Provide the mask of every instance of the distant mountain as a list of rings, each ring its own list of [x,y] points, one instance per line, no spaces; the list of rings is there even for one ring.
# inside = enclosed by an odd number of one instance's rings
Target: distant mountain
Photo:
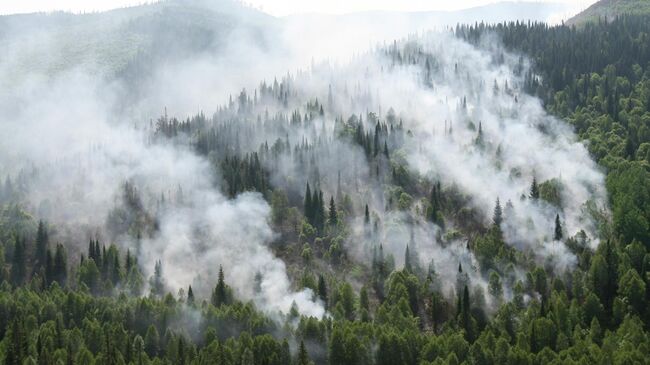
[[[505,2],[453,12],[387,12],[375,11],[336,16],[309,14],[278,18],[248,7],[235,0],[165,0],[153,4],[123,8],[105,12],[82,14],[74,14],[62,12],[25,14],[0,16],[0,79],[9,85],[20,80],[27,72],[48,76],[75,68],[95,74],[110,76],[122,73],[142,72],[148,62],[190,57],[195,54],[216,53],[233,34],[240,36],[245,33],[252,42],[263,49],[282,43],[282,38],[292,34],[293,25],[298,26],[302,33],[312,31],[311,39],[314,43],[331,41],[322,36],[333,35],[338,44],[341,40],[337,32],[345,33],[345,38],[359,38],[359,46],[367,47],[370,42],[398,38],[417,31],[443,28],[461,23],[487,22],[492,23],[515,19],[541,21],[566,10],[564,5],[551,3]],[[288,43],[295,43],[291,37]]]
[[[334,22],[341,26],[349,25],[356,26],[364,24],[381,25],[382,28],[397,28],[403,31],[413,32],[428,29],[439,29],[457,25],[480,22],[489,23],[497,23],[516,20],[548,22],[569,14],[570,7],[562,3],[522,2],[503,1],[498,3],[456,11],[395,12],[389,11],[377,11],[359,12],[341,15],[303,14],[285,17],[290,21],[298,21],[309,22],[317,24],[321,23]]]
[[[566,24],[573,25],[580,25],[600,19],[610,21],[617,16],[625,14],[642,15],[650,15],[650,1],[646,0],[600,0],[582,12],[570,19]]]
[[[264,13],[244,6],[233,0],[168,0],[152,4],[118,9],[105,12],[82,14],[73,14],[62,12],[25,14],[0,16],[0,56],[5,52],[12,57],[0,57],[0,79],[11,82],[16,81],[27,72],[35,73],[47,76],[75,68],[96,74],[110,76],[121,72],[137,58],[172,60],[176,58],[189,57],[196,53],[215,52],[235,32],[250,32],[261,47],[265,46],[267,30],[275,25],[276,19]]]

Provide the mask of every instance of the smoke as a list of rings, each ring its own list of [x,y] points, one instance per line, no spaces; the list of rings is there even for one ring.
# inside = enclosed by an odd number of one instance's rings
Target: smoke
[[[252,129],[231,142],[244,152],[257,151],[263,143],[287,142],[291,146],[276,158],[263,161],[273,184],[288,191],[293,204],[300,202],[307,181],[323,190],[326,201],[340,190],[352,201],[344,216],[351,228],[345,245],[354,260],[369,263],[373,245],[381,244],[401,265],[405,247],[409,243],[424,267],[432,262],[447,290],[454,286],[458,264],[462,264],[474,284],[486,288],[477,260],[467,248],[468,237],[447,234],[467,223],[460,215],[449,216],[444,228],[424,220],[422,201],[397,201],[404,192],[391,185],[391,170],[400,164],[409,170],[414,192],[428,194],[425,188],[438,179],[446,190],[460,192],[468,205],[481,213],[475,219],[488,226],[497,197],[504,207],[503,233],[507,244],[562,272],[574,266],[576,259],[563,243],[553,239],[555,215],[559,215],[567,238],[584,229],[594,248],[600,235],[586,207],[606,208],[603,175],[568,125],[547,114],[538,100],[524,93],[525,76],[530,66],[525,59],[503,51],[493,39],[480,50],[446,33],[431,33],[367,51],[355,39],[336,47],[323,48],[340,64],[311,62],[319,38],[296,31],[295,21],[276,38],[260,40],[257,26],[234,26],[221,41],[186,57],[153,64],[134,99],[128,80],[99,76],[90,67],[73,67],[57,73],[29,70],[20,82],[14,80],[15,65],[26,65],[20,56],[0,65],[0,77],[16,86],[3,92],[0,109],[6,117],[0,128],[0,157],[0,172],[14,175],[21,171],[32,171],[26,198],[33,212],[62,227],[55,237],[83,249],[88,236],[100,235],[136,252],[144,270],[152,270],[156,261],[161,259],[167,287],[173,291],[190,285],[207,299],[221,264],[236,295],[270,311],[288,312],[294,301],[303,314],[321,317],[325,312],[309,290],[299,291],[293,289],[283,261],[275,257],[269,245],[278,237],[269,224],[270,208],[260,194],[246,193],[229,200],[219,190],[222,181],[208,159],[197,155],[186,141],[163,142],[151,137],[152,118],[167,106],[169,111],[182,116],[202,110],[215,111],[234,91],[246,86],[245,100],[255,98],[254,107],[239,114],[235,108],[221,107],[210,121],[215,125],[236,121]],[[362,119],[367,132],[379,121],[395,126],[390,161],[372,162],[363,148],[351,140],[349,128]],[[270,80],[300,66],[302,70],[280,78],[286,103],[251,92],[260,80]],[[529,197],[532,180],[556,187],[559,204]],[[362,219],[367,203],[379,228],[369,236]],[[124,196],[125,181],[135,188],[131,201]],[[133,221],[150,228],[147,232],[133,232]],[[323,115],[309,107],[316,99],[324,108]],[[297,124],[287,119],[295,109],[301,117]],[[308,152],[300,156],[293,151],[302,144]],[[123,206],[137,206],[134,216]],[[57,44],[39,36],[41,44]],[[319,114],[306,122],[305,114]]]
[[[116,115],[111,102],[117,98],[120,88],[104,84],[81,73],[69,72],[37,89],[14,90],[13,98],[2,110],[13,112],[12,118],[2,125],[2,135],[13,137],[1,139],[2,171],[11,171],[9,161],[29,161],[35,172],[29,184],[27,200],[40,217],[62,226],[57,238],[82,250],[88,237],[99,233],[104,237],[112,236],[105,226],[116,208],[123,204],[123,183],[127,181],[133,185],[144,212],[157,220],[159,231],[150,236],[143,237],[139,251],[139,262],[149,275],[157,260],[162,260],[168,290],[177,290],[198,281],[195,292],[208,299],[220,265],[224,268],[228,284],[235,288],[235,293],[240,299],[252,300],[266,310],[288,312],[294,301],[303,314],[319,317],[324,313],[323,306],[313,301],[311,291],[293,291],[285,270],[284,263],[273,255],[268,246],[275,237],[268,223],[270,208],[259,194],[244,194],[230,201],[220,193],[214,183],[218,180],[210,163],[183,146],[150,142],[148,130],[134,128],[132,124],[113,120]],[[115,239],[118,245],[137,251],[133,232],[119,232]],[[253,291],[256,273],[261,273],[260,292]],[[160,206],[160,196],[168,197],[164,206]]]
[[[476,269],[472,283],[487,287],[478,270],[476,260],[466,248],[468,237],[441,237],[440,228],[422,219],[424,207],[418,200],[408,205],[405,213],[396,214],[387,201],[399,199],[390,185],[390,167],[367,158],[362,147],[348,141],[338,146],[337,128],[347,129],[365,117],[365,130],[373,130],[375,121],[403,123],[402,144],[388,143],[397,147],[390,161],[407,166],[417,190],[426,181],[441,181],[445,190],[458,192],[479,215],[471,218],[455,215],[447,217],[445,232],[452,232],[473,220],[489,227],[497,198],[501,202],[505,218],[501,226],[506,243],[546,266],[562,273],[576,265],[576,257],[561,241],[555,240],[555,217],[559,215],[564,239],[584,231],[592,248],[596,247],[600,236],[591,209],[607,210],[603,174],[568,125],[545,112],[539,100],[525,93],[525,77],[531,73],[527,59],[503,51],[497,40],[489,39],[482,48],[476,48],[446,33],[429,33],[358,55],[345,65],[314,64],[310,70],[285,77],[282,84],[290,96],[283,106],[268,102],[258,102],[251,112],[252,116],[282,111],[289,115],[296,109],[299,115],[311,113],[308,105],[316,100],[325,105],[325,115],[306,119],[287,130],[289,121],[263,118],[264,132],[239,141],[243,150],[256,151],[259,144],[285,138],[290,145],[314,145],[301,164],[290,151],[270,168],[274,185],[295,190],[295,181],[316,183],[328,196],[335,196],[339,188],[352,197],[353,207],[349,221],[353,226],[347,248],[357,260],[369,262],[372,245],[381,244],[401,263],[406,244],[411,241],[424,266],[432,260],[440,273],[455,273],[459,263]],[[367,203],[383,225],[377,235],[367,238],[360,218]],[[538,183],[541,198],[530,197],[533,179]],[[212,122],[218,125],[231,116],[217,113]],[[331,148],[321,147],[324,141],[333,144]],[[343,185],[336,185],[339,174]],[[444,283],[454,283],[447,276]]]

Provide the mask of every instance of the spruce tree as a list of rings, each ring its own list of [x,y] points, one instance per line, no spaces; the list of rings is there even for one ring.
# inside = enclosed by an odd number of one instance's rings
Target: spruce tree
[[[309,355],[308,354],[305,346],[304,341],[301,340],[298,353],[297,365],[309,365],[310,363]]]
[[[38,266],[44,266],[46,262],[46,255],[49,241],[47,229],[45,224],[42,220],[39,221],[36,238],[35,244],[36,248],[36,259],[38,262]]]
[[[371,224],[370,223],[370,219],[369,208],[367,204],[365,206],[364,223],[367,225]]]
[[[463,296],[461,306],[462,310],[461,311],[461,320],[462,326],[465,330],[467,338],[470,339],[472,338],[471,327],[470,303],[469,289],[465,285],[463,292]]]
[[[319,275],[317,291],[318,291],[318,295],[319,299],[324,303],[325,310],[328,306],[328,292],[326,282],[324,277],[321,273],[321,275]]]
[[[187,297],[187,301],[188,305],[192,305],[195,303],[195,299],[194,295],[191,284],[188,289]]]
[[[555,222],[554,239],[555,241],[559,241],[562,240],[563,235],[562,230],[559,214],[556,214]]]
[[[306,188],[304,206],[304,210],[305,218],[306,216],[308,222],[311,224],[313,223],[312,204],[312,197],[311,190],[309,184],[310,183],[307,183]]]
[[[67,278],[67,262],[66,264],[67,259],[64,246],[59,243],[56,247],[54,258],[53,269],[54,280],[58,282],[60,286],[65,286]]]
[[[212,299],[211,297],[212,304],[216,307],[221,307],[222,305],[226,305],[230,304],[229,301],[229,287],[225,284],[225,280],[222,266],[220,266],[219,271],[217,284],[212,294]]]
[[[318,208],[318,215],[317,213],[318,218],[317,225],[318,227],[321,232],[324,227],[326,217],[325,210],[323,195],[322,190],[319,190],[318,201],[317,210]]]
[[[13,253],[11,272],[12,283],[14,286],[18,286],[22,285],[25,279],[26,275],[26,252],[25,242],[23,238],[16,236],[15,238],[14,255]]]
[[[497,196],[496,202],[495,209],[494,207],[493,222],[494,226],[499,227],[500,227],[501,224],[503,220],[503,213],[502,208],[500,204],[499,198]]]
[[[406,245],[404,260],[405,264],[404,263],[404,268],[407,272],[411,273],[412,272],[412,268],[411,257],[409,249],[409,245]]]
[[[336,207],[333,196],[330,200],[329,215],[329,224],[335,227],[338,222],[338,219]]]
[[[539,189],[536,178],[534,175],[533,178],[530,189],[530,195],[529,193],[530,198],[535,200],[539,199]]]

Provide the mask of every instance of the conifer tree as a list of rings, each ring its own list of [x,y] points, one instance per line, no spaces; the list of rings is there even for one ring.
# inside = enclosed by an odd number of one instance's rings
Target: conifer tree
[[[317,215],[318,219],[317,220],[317,226],[321,232],[324,227],[326,217],[325,210],[325,204],[324,202],[322,190],[319,190],[318,196]]]
[[[465,285],[463,292],[463,296],[461,306],[461,320],[462,326],[465,330],[467,338],[470,339],[472,338],[471,327],[470,303],[469,289]]]
[[[404,260],[405,264],[404,263],[404,268],[408,273],[412,272],[411,256],[410,253],[409,249],[409,245],[406,245]]]
[[[532,199],[536,200],[539,199],[539,189],[535,175],[534,177],[533,175],[533,179],[531,184],[529,197]]]
[[[304,206],[304,210],[305,218],[306,216],[308,222],[312,223],[313,222],[313,218],[312,209],[313,211],[312,195],[309,183],[307,183],[306,188]]]
[[[556,214],[555,222],[554,239],[555,241],[559,241],[562,240],[563,235],[562,230],[562,226],[560,220],[559,214]]]
[[[14,251],[12,260],[11,275],[13,285],[17,286],[22,285],[25,279],[26,275],[26,252],[25,241],[23,237],[15,236],[15,242]]]
[[[335,227],[338,222],[338,219],[336,207],[333,196],[330,200],[329,213],[329,224]]]
[[[327,285],[324,277],[321,273],[321,275],[319,275],[317,291],[318,291],[318,295],[319,299],[324,303],[325,310],[328,306],[328,294]]]
[[[50,249],[48,248],[46,253],[45,272],[45,282],[47,285],[51,284],[54,280],[55,275],[54,262],[54,258]]]
[[[305,346],[304,341],[301,340],[298,353],[297,365],[309,365],[310,363],[309,355],[308,354]]]
[[[369,208],[367,204],[365,206],[364,223],[367,225],[371,224],[370,223],[370,219]]]
[[[229,289],[225,282],[225,280],[222,265],[219,269],[218,280],[217,285],[213,291],[211,300],[213,305],[216,307],[220,307],[223,305],[230,305],[229,294]]]
[[[188,289],[187,297],[187,301],[188,305],[192,305],[195,303],[195,299],[194,295],[191,284]]]
[[[47,229],[43,220],[39,221],[36,238],[35,244],[36,248],[36,258],[39,266],[44,266],[46,262],[46,255],[49,241]]]
[[[65,249],[63,245],[59,243],[56,247],[55,255],[54,256],[53,279],[58,282],[60,286],[65,286],[67,278],[67,257],[65,251]]]
[[[159,259],[155,264],[153,277],[151,279],[151,290],[154,295],[159,296],[163,296],[165,290],[164,285],[164,281],[162,271],[162,263]]]
[[[503,220],[503,213],[502,208],[500,204],[499,198],[497,196],[493,217],[493,222],[494,226],[500,227],[501,224]]]

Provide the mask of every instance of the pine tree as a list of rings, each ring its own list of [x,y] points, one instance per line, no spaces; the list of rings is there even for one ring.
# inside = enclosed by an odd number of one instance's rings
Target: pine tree
[[[326,216],[325,212],[325,208],[322,190],[319,190],[318,196],[317,215],[318,218],[316,224],[319,230],[320,230],[321,232],[324,227]]]
[[[113,284],[114,285],[118,285],[121,279],[121,266],[119,260],[119,255],[116,253],[113,257],[113,259],[111,271],[111,280]]]
[[[319,275],[317,291],[318,291],[318,295],[319,299],[324,303],[325,310],[328,306],[328,294],[327,285],[325,279],[323,275]]]
[[[27,340],[22,322],[17,317],[12,321],[10,329],[11,333],[7,346],[4,365],[18,365],[23,364],[23,361],[28,354],[28,345]]]
[[[429,200],[430,206],[429,216],[429,220],[434,223],[440,224],[439,218],[439,214],[441,206],[440,201],[440,186],[439,182],[432,186]]]
[[[365,208],[364,223],[367,225],[371,224],[370,223],[370,219],[369,208],[367,204],[366,203]]]
[[[88,258],[96,261],[95,254],[95,248],[94,243],[92,239],[89,240],[88,251]]]
[[[461,306],[461,320],[462,326],[465,330],[467,338],[470,339],[472,338],[471,329],[470,303],[469,289],[465,285],[463,292],[463,296]]]
[[[405,264],[404,263],[404,268],[407,272],[411,273],[412,271],[411,257],[409,249],[409,245],[406,245],[404,260]]]
[[[187,303],[188,305],[192,305],[195,303],[195,299],[193,291],[191,285],[190,285],[188,289],[187,296]]]
[[[160,337],[156,328],[153,324],[148,327],[144,340],[144,345],[145,351],[150,357],[154,357],[158,355],[159,351],[160,341]]]
[[[23,238],[16,236],[15,241],[14,252],[12,260],[11,275],[13,285],[18,286],[22,285],[26,277],[26,251],[25,242]]]
[[[36,238],[35,244],[36,248],[36,259],[38,262],[38,266],[44,266],[46,262],[46,255],[49,241],[47,229],[45,224],[43,221],[39,221]]]
[[[164,281],[162,271],[162,264],[159,259],[155,264],[153,277],[151,279],[151,290],[154,295],[159,296],[163,296],[165,289],[164,285]]]
[[[310,224],[313,223],[313,210],[312,195],[309,183],[307,183],[306,188],[304,206],[304,213],[307,220]]]
[[[338,222],[338,219],[336,207],[333,196],[330,200],[329,215],[329,224],[333,226],[336,226]]]
[[[53,275],[54,275],[53,279],[58,282],[60,286],[65,286],[67,278],[67,262],[66,264],[67,258],[64,246],[59,243],[56,247],[53,266]]]
[[[125,272],[128,274],[130,272],[134,262],[133,263],[133,258],[130,252],[130,249],[127,249],[127,252],[125,260]]]
[[[539,189],[536,178],[537,177],[533,176],[533,180],[531,184],[530,193],[530,198],[535,200],[539,199]]]
[[[308,353],[305,346],[304,341],[301,340],[299,348],[297,361],[297,365],[309,365],[310,361]]]
[[[494,207],[493,222],[494,226],[500,227],[503,220],[503,213],[502,208],[500,204],[499,198],[497,198],[495,208]]]
[[[219,271],[217,284],[213,292],[211,300],[213,305],[216,307],[221,307],[222,305],[226,305],[230,304],[229,301],[229,289],[225,282],[223,270],[222,266],[220,266]]]
[[[560,220],[559,214],[556,214],[555,222],[554,239],[555,241],[559,241],[562,240],[563,235],[562,230],[562,226]]]

